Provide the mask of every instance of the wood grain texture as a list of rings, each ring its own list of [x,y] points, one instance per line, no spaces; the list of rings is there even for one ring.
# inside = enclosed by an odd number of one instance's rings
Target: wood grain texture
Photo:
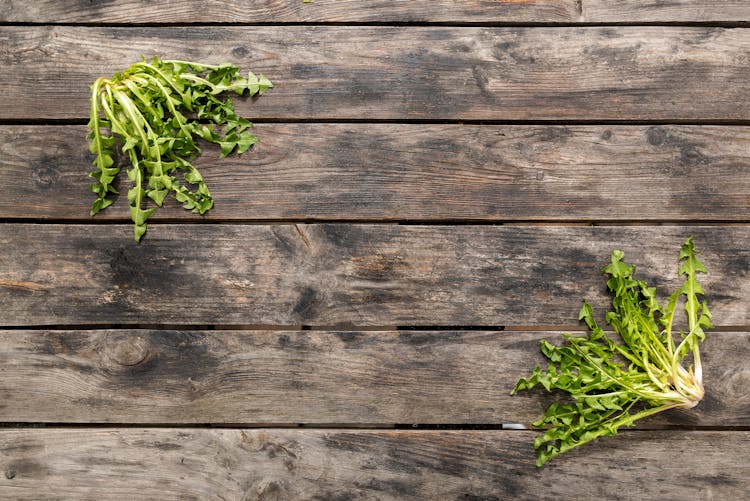
[[[750,29],[750,6],[741,0],[559,0],[435,1],[272,0],[220,2],[0,0],[0,124],[0,403],[0,499],[318,500],[399,499],[741,499],[750,490],[748,381],[750,222],[749,129],[750,113],[746,90],[750,69]],[[580,329],[576,314],[585,296],[601,315],[608,300],[601,271],[613,248],[622,248],[642,278],[659,287],[662,297],[676,286],[676,249],[692,233],[711,274],[702,281],[718,327],[702,347],[707,396],[695,410],[669,412],[559,458],[543,469],[534,468],[533,431],[383,429],[413,423],[448,427],[531,422],[556,398],[539,391],[509,397],[512,385],[542,360],[538,339],[559,339],[558,329]],[[85,127],[88,110],[89,83],[150,55],[210,62],[228,61],[269,76],[277,86],[262,99],[236,99],[238,111],[256,121],[261,143],[246,156],[217,161],[213,148],[198,163],[218,199],[209,217],[195,218],[173,205],[160,212],[142,245],[134,244],[123,201],[90,222]],[[361,224],[386,221],[512,223],[503,226]],[[575,123],[580,126],[487,126],[492,120]],[[350,224],[288,224],[297,221],[327,220]],[[607,23],[652,23],[664,26],[600,26]],[[661,125],[678,121],[706,126]]]
[[[706,126],[538,126],[355,124],[258,124],[254,131],[261,140],[248,154],[220,159],[216,148],[207,147],[196,163],[207,181],[216,203],[205,219],[211,221],[315,219],[342,220],[620,221],[747,221],[750,214],[750,131],[748,127]],[[89,208],[94,197],[89,188],[92,156],[88,152],[85,126],[2,126],[0,134],[0,218],[75,219],[89,221]],[[171,198],[157,213],[153,219],[198,220]],[[130,220],[128,205],[124,198],[93,220]],[[122,193],[129,186],[123,172]]]
[[[311,4],[303,4],[301,0],[242,0],[229,3],[216,0],[189,0],[176,3],[163,0],[144,2],[133,0],[109,2],[39,0],[33,3],[19,0],[5,0],[0,3],[0,22],[69,23],[121,24],[166,23],[299,23],[304,22],[367,23],[526,23],[627,22],[742,22],[750,20],[750,8],[745,0],[675,0],[668,2],[652,0],[578,0],[506,0],[458,2],[447,0],[383,0],[363,2],[355,0],[316,0]]]
[[[14,26],[0,28],[0,73],[13,76],[0,80],[0,93],[6,97],[0,119],[82,119],[88,117],[89,87],[96,77],[121,71],[144,55],[212,62],[231,61],[243,68],[266,74],[278,86],[258,100],[237,99],[237,111],[254,119],[517,120],[658,120],[725,121],[750,119],[750,100],[746,99],[745,83],[749,78],[750,30],[695,27],[493,28],[318,26],[212,27],[155,27],[108,28],[51,26],[41,27]]]
[[[583,18],[590,22],[720,22],[724,21],[733,22],[747,22],[750,18],[750,4],[744,0],[672,0],[668,1],[654,0],[583,0],[582,4]]]
[[[397,331],[154,331],[150,330],[78,331],[12,331],[0,331],[0,367],[4,368],[0,388],[0,422],[156,424],[226,424],[247,426],[293,424],[380,426],[399,424],[475,424],[530,423],[541,417],[549,404],[559,399],[542,391],[524,392],[511,398],[510,390],[537,365],[546,366],[546,361],[539,351],[540,338],[563,344],[560,332]],[[712,332],[701,347],[707,396],[696,409],[664,413],[638,423],[643,428],[667,425],[696,426],[750,426],[750,399],[745,389],[750,373],[746,354],[750,333],[744,332]]]
[[[231,2],[216,0],[184,0],[180,2],[171,2],[167,0],[102,2],[93,2],[86,0],[69,0],[62,2],[51,0],[41,0],[31,3],[20,0],[3,0],[0,4],[0,22],[24,22],[47,23],[51,22],[120,23],[255,23],[346,22],[409,23],[432,22],[446,23],[529,22],[571,22],[580,19],[580,9],[576,0],[504,0],[455,2],[451,0],[370,0],[366,2],[355,0],[316,0],[310,4],[305,4],[300,0],[238,0]]]
[[[573,451],[539,469],[534,466],[533,433],[515,431],[426,431],[138,429],[0,430],[0,461],[6,474],[0,476],[0,499],[19,500],[76,499],[80,500],[121,499],[197,500],[214,499],[271,500],[302,499],[308,500],[499,499],[550,500],[565,499],[737,499],[750,489],[750,465],[741,459],[750,443],[750,432],[626,432]]]
[[[692,234],[711,274],[703,279],[717,326],[750,326],[746,299],[750,294],[750,228],[744,225],[710,226],[436,226],[332,224],[308,225],[151,225],[142,245],[133,243],[131,225],[12,224],[0,226],[0,326],[54,325],[175,324],[361,326],[436,325],[578,325],[577,316],[583,297],[602,307],[608,302],[601,270],[615,247],[625,251],[628,261],[638,266],[640,277],[659,287],[664,295],[677,287],[676,270],[677,251],[685,237]]]

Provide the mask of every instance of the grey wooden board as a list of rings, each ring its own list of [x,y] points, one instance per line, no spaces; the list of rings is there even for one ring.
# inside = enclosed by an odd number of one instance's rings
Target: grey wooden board
[[[306,4],[299,0],[241,0],[230,2],[215,0],[184,0],[178,3],[161,0],[142,2],[135,0],[93,3],[87,0],[70,0],[63,2],[52,0],[40,0],[32,3],[21,0],[3,0],[0,4],[0,22],[24,22],[47,23],[53,22],[118,23],[251,23],[349,22],[406,23],[433,22],[445,23],[500,22],[571,22],[580,19],[580,2],[575,0],[504,0],[461,2],[450,0],[369,0],[365,2],[357,0],[319,0]]]
[[[750,8],[745,0],[675,0],[668,2],[649,0],[539,0],[500,0],[477,2],[458,2],[447,0],[398,0],[394,1],[316,0],[310,4],[303,4],[301,0],[242,0],[229,3],[216,0],[201,1],[190,0],[177,3],[160,0],[145,3],[134,0],[111,3],[107,2],[38,0],[34,2],[19,0],[4,0],[0,5],[0,22],[69,23],[229,23],[324,22],[344,23],[348,22],[449,23],[565,23],[588,22],[741,22],[750,20]]]
[[[247,70],[266,74],[278,86],[257,100],[237,99],[237,111],[252,118],[296,120],[300,119],[485,120],[649,120],[732,121],[750,119],[750,104],[744,87],[749,78],[750,30],[675,26],[635,27],[606,27],[498,28],[315,26],[206,27],[130,27],[10,26],[0,28],[0,73],[11,76],[0,80],[0,92],[5,98],[0,119],[84,119],[89,115],[89,86],[97,77],[121,71],[144,55],[212,62],[230,61]]]
[[[0,422],[163,424],[293,425],[297,423],[324,425],[390,426],[396,424],[477,424],[530,423],[541,417],[549,404],[562,398],[539,390],[509,395],[519,378],[528,376],[536,365],[547,366],[539,350],[540,338],[562,345],[560,332],[402,331],[156,331],[152,330],[26,331],[0,331],[0,367],[4,368],[0,386]],[[721,427],[750,425],[750,398],[744,388],[750,371],[746,349],[750,336],[747,332],[711,332],[701,348],[706,396],[696,409],[666,412],[638,423],[643,428],[668,425]]]
[[[269,500],[303,499],[307,500],[500,499],[549,500],[567,499],[741,499],[750,489],[750,463],[743,459],[750,442],[750,432],[697,432],[693,431],[649,432],[628,431],[583,447],[557,458],[541,469],[534,467],[533,433],[520,431],[414,431],[195,429],[7,429],[0,431],[0,461],[5,474],[0,476],[0,499],[25,500],[70,499],[85,500],[118,499],[196,500],[216,499]]]
[[[672,0],[668,1],[652,0],[582,0],[583,17],[586,21],[599,22],[668,22],[672,23],[681,22],[747,22],[750,18],[750,4],[745,0]]]
[[[254,131],[261,141],[247,154],[220,159],[218,149],[208,147],[196,162],[215,198],[215,207],[204,219],[228,221],[310,219],[342,220],[621,221],[748,221],[750,213],[750,128],[722,126],[531,126],[376,124],[259,124]],[[0,218],[89,219],[91,178],[86,175],[92,168],[83,126],[18,126],[0,126]],[[171,198],[153,219],[200,220]],[[95,220],[130,220],[128,204],[124,196],[115,205],[99,214]],[[121,193],[130,185],[122,172]]]
[[[151,224],[142,244],[133,243],[131,225],[8,224],[0,226],[0,326],[149,324],[296,325],[332,326],[465,325],[575,325],[583,297],[602,308],[607,302],[602,270],[614,248],[624,249],[628,261],[638,266],[638,276],[659,287],[664,296],[681,284],[676,280],[677,254],[683,239],[692,234],[711,274],[702,279],[718,326],[750,326],[746,299],[750,294],[749,267],[750,231],[746,225],[706,226],[480,226],[320,224],[314,225]]]

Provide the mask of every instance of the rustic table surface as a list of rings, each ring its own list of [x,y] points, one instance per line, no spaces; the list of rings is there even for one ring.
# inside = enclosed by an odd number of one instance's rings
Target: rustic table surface
[[[173,1],[0,0],[0,481],[1,499],[280,499],[740,499],[750,488],[750,330],[750,3],[745,0],[577,0],[413,1],[297,0]],[[608,301],[601,270],[616,247],[665,293],[676,285],[676,252],[686,235],[693,235],[710,273],[703,281],[717,326],[703,345],[707,397],[696,409],[666,413],[535,468],[534,431],[513,429],[537,419],[554,398],[538,391],[509,397],[516,380],[542,361],[537,340],[583,329],[576,316],[584,296],[601,312]],[[91,82],[125,68],[143,55],[218,63],[226,61],[268,76],[277,86],[258,100],[236,99],[237,110],[254,121],[259,143],[247,154],[221,159],[212,147],[197,162],[217,202],[205,218],[188,214],[173,201],[155,215],[142,244],[136,245],[124,200],[91,219],[90,156],[85,139]]]

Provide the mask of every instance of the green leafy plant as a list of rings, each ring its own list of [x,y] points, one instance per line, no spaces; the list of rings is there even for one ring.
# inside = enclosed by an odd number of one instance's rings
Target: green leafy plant
[[[133,185],[128,192],[135,239],[139,242],[146,231],[146,221],[157,208],[143,208],[147,198],[160,208],[169,193],[188,210],[203,214],[213,207],[213,200],[202,176],[190,161],[202,152],[195,140],[199,138],[220,145],[222,158],[235,151],[240,154],[249,149],[258,139],[247,130],[252,125],[250,121],[236,115],[231,99],[220,94],[230,91],[240,94],[261,95],[274,85],[265,77],[250,73],[245,77],[240,76],[238,67],[230,64],[211,65],[175,60],[160,60],[155,56],[151,62],[144,60],[109,78],[98,78],[92,86],[89,128],[90,151],[96,155],[94,162],[96,168],[90,175],[98,181],[91,187],[97,198],[90,209],[92,216],[113,203],[112,196],[118,193],[113,184],[121,169],[115,159],[115,150],[118,146],[130,163],[127,174]],[[177,172],[187,184],[181,183]]]
[[[704,330],[711,327],[711,315],[706,302],[698,300],[704,293],[697,279],[697,273],[707,273],[706,269],[696,256],[692,238],[688,238],[680,249],[678,274],[685,276],[684,284],[670,296],[665,306],[660,305],[656,297],[656,289],[633,277],[635,267],[625,264],[623,251],[616,250],[612,253],[611,262],[603,271],[609,276],[607,287],[614,295],[612,302],[613,310],[606,314],[605,320],[620,337],[622,344],[609,337],[594,319],[592,307],[585,301],[579,315],[589,328],[589,336],[564,335],[568,345],[559,348],[545,340],[541,340],[541,351],[550,362],[546,371],[536,368],[528,379],[521,378],[511,394],[541,385],[548,391],[561,390],[570,394],[572,402],[551,404],[542,418],[532,424],[536,427],[545,429],[544,433],[536,438],[534,445],[538,452],[537,466],[541,466],[550,459],[602,436],[615,435],[620,427],[633,425],[639,419],[674,408],[693,408],[702,398],[704,393],[699,345],[705,338]],[[680,296],[684,296],[688,332],[681,330],[678,342],[673,335],[675,312]],[[683,362],[689,354],[692,358],[692,365],[685,369]]]

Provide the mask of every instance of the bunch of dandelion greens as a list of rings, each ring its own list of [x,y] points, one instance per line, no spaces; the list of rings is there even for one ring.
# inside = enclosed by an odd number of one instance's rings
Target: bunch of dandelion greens
[[[570,394],[572,401],[564,404],[552,403],[542,418],[532,424],[545,431],[536,438],[534,445],[538,452],[537,466],[541,466],[550,459],[602,436],[615,435],[620,427],[633,425],[635,421],[670,409],[695,407],[704,395],[699,345],[705,338],[704,329],[711,328],[711,315],[706,303],[698,298],[704,294],[696,274],[708,272],[696,255],[692,237],[686,240],[679,253],[679,274],[685,277],[684,284],[669,297],[666,306],[661,306],[656,298],[656,289],[633,277],[635,267],[625,264],[623,252],[616,249],[612,254],[611,262],[603,271],[609,276],[607,286],[614,296],[612,301],[613,311],[606,313],[605,320],[620,337],[622,344],[609,337],[594,319],[592,307],[585,301],[578,317],[589,327],[589,335],[577,337],[566,333],[567,346],[558,347],[545,340],[541,340],[541,351],[550,362],[546,371],[536,368],[528,379],[520,379],[512,393],[542,385],[548,391],[561,390]],[[675,312],[680,296],[684,296],[688,332],[681,330],[678,342],[673,335]],[[686,368],[683,363],[689,354],[693,364]]]
[[[239,73],[239,68],[230,64],[211,65],[177,60],[160,60],[155,56],[151,62],[144,60],[109,78],[98,78],[92,86],[89,132],[90,151],[96,155],[94,162],[96,168],[90,175],[98,181],[91,188],[97,196],[90,211],[92,216],[112,204],[117,191],[113,185],[121,169],[115,159],[115,150],[118,146],[131,165],[126,172],[133,186],[128,191],[131,218],[134,223],[134,237],[138,243],[146,231],[146,221],[157,207],[145,208],[146,198],[160,208],[170,192],[184,208],[202,215],[213,207],[213,200],[201,174],[190,162],[202,152],[196,143],[198,138],[220,145],[222,158],[235,151],[240,154],[249,149],[258,139],[247,130],[252,124],[246,119],[236,115],[232,101],[220,95],[230,90],[240,95],[246,92],[251,96],[261,95],[273,85],[267,78],[250,73],[244,78]],[[177,177],[179,172],[185,184]]]

